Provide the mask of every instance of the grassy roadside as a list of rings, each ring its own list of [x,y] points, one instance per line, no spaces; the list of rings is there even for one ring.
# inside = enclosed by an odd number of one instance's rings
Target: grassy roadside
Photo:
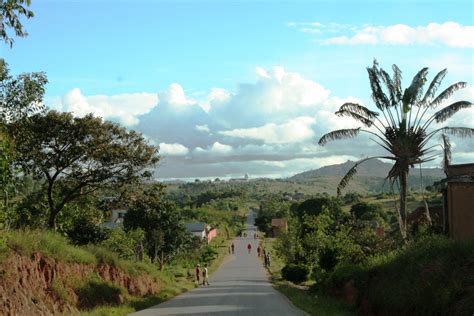
[[[90,311],[82,311],[78,314],[81,316],[107,316],[109,315],[120,316],[124,315],[148,308],[166,301],[178,295],[195,288],[195,286],[193,278],[186,277],[188,269],[182,267],[170,266],[161,274],[161,279],[164,283],[164,286],[158,295],[143,297],[129,297],[124,304],[117,306],[104,306],[96,308]],[[217,270],[227,254],[230,240],[226,240],[221,237],[216,237],[211,243],[217,249],[217,255],[209,267],[210,274]]]
[[[271,280],[275,288],[283,294],[297,307],[312,315],[332,315],[337,316],[354,315],[355,313],[352,308],[343,301],[318,295],[309,291],[307,286],[311,283],[306,283],[302,285],[296,285],[281,278],[281,270],[284,265],[283,261],[276,254],[276,252],[273,247],[275,240],[274,238],[264,238],[262,242],[263,247],[271,252],[271,266],[267,269],[271,276]]]

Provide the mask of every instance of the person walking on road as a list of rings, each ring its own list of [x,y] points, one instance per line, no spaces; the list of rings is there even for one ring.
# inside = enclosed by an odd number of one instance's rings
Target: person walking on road
[[[232,254],[234,254],[234,242],[233,244],[232,242],[231,247]]]
[[[251,249],[252,247],[250,243],[249,243],[247,247],[249,255],[251,253]]]
[[[195,270],[196,284],[199,285],[200,283],[200,272],[201,274],[200,264],[197,264]]]
[[[259,247],[258,245],[257,252],[258,257],[260,257],[261,249],[260,245]]]
[[[209,286],[210,285],[208,281],[208,270],[207,265],[206,263],[202,272],[203,278],[203,286],[205,285]]]
[[[270,267],[271,261],[270,252],[267,252],[266,257],[266,261],[265,259],[266,263],[266,266],[269,267]]]

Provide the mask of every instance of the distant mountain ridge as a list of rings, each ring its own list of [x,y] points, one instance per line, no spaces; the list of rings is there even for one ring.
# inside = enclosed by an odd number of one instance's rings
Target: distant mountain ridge
[[[356,162],[350,160],[340,164],[325,166],[320,168],[299,173],[289,178],[289,180],[296,181],[303,181],[324,176],[343,176],[347,173],[349,169],[353,167]],[[381,161],[382,160],[375,159],[369,160],[359,165],[355,177],[376,177],[385,178],[392,167],[392,164]],[[441,168],[421,168],[423,176],[424,177],[444,178],[445,174]],[[410,176],[419,176],[419,167],[415,166],[416,167],[410,170]]]

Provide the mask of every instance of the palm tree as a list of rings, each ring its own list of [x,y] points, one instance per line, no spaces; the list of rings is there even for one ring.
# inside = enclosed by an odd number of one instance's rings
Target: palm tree
[[[443,136],[444,148],[446,148],[447,134],[462,137],[471,137],[474,133],[474,129],[469,127],[452,127],[444,126],[433,129],[429,129],[433,123],[442,123],[462,109],[471,107],[473,103],[466,101],[458,101],[442,108],[433,113],[430,109],[434,110],[452,95],[456,91],[466,87],[466,82],[454,83],[435,97],[436,92],[447,72],[445,68],[434,77],[424,95],[423,88],[427,80],[428,68],[421,69],[414,77],[409,87],[402,94],[401,79],[401,71],[396,65],[392,65],[393,73],[392,77],[374,61],[373,67],[367,67],[372,94],[372,98],[379,112],[374,112],[363,106],[355,103],[344,103],[335,114],[341,117],[348,116],[353,118],[363,124],[365,128],[357,128],[336,130],[322,136],[319,140],[319,145],[325,145],[328,141],[354,137],[362,132],[369,134],[372,140],[386,150],[389,155],[365,158],[359,161],[350,169],[340,182],[337,189],[338,196],[357,171],[357,167],[362,163],[368,160],[377,158],[391,160],[394,164],[387,176],[393,188],[398,181],[400,202],[398,208],[400,232],[405,240],[406,236],[407,180],[410,167],[433,160],[439,154],[436,149],[437,145],[428,145],[429,141],[440,132]]]

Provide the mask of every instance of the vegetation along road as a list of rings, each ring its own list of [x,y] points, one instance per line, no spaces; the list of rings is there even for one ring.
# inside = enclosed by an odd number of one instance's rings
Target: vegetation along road
[[[256,251],[259,241],[253,238],[256,229],[253,225],[255,214],[250,213],[246,224],[247,236],[234,239],[235,255],[228,255],[223,264],[210,278],[210,286],[206,287],[201,286],[164,303],[133,314],[138,316],[153,315],[183,315],[187,314],[200,315],[307,315],[291,304],[287,298],[275,290],[271,285],[261,261],[257,257]],[[250,255],[247,250],[248,242],[253,246]]]

